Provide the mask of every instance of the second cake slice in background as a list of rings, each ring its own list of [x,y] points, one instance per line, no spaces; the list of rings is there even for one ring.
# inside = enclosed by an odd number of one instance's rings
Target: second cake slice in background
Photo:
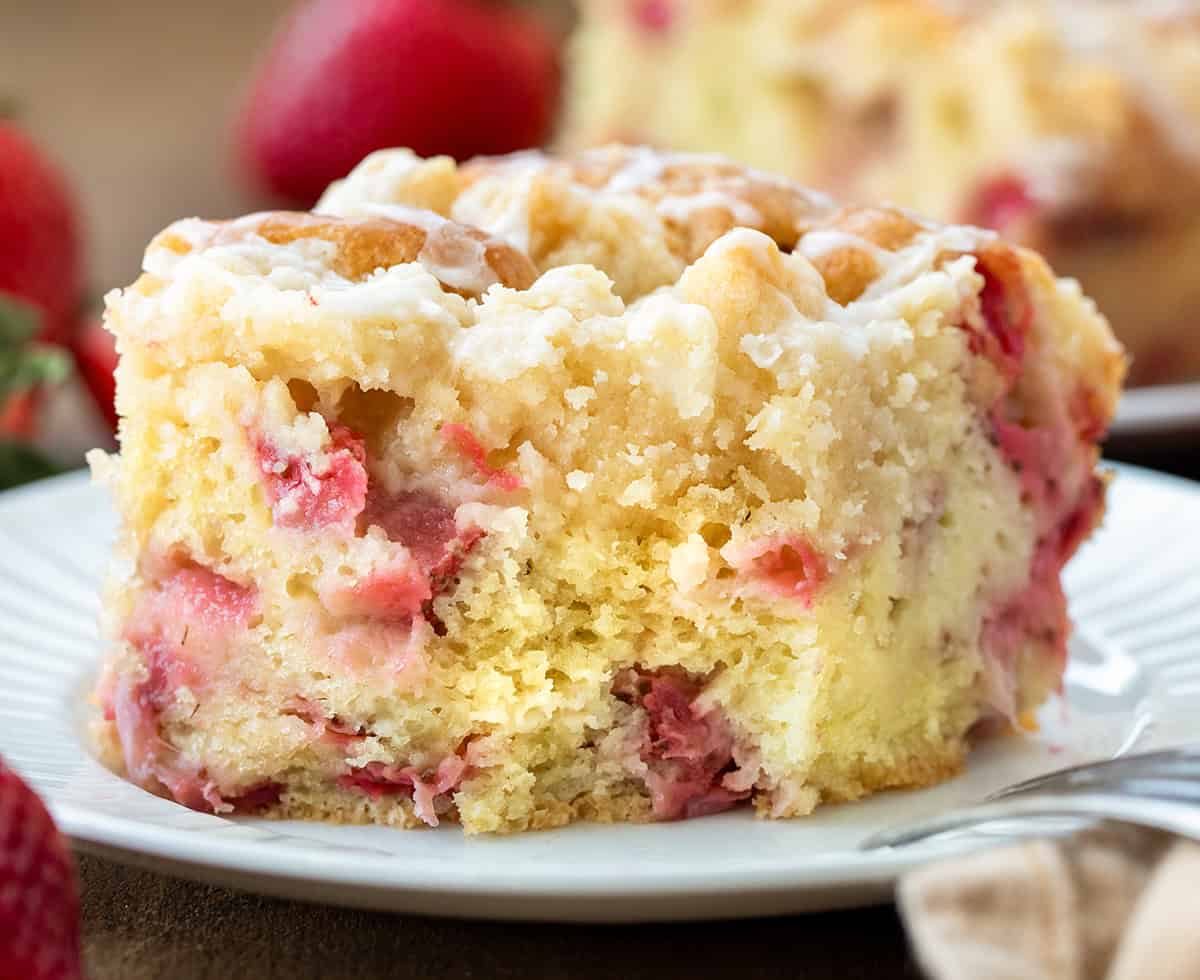
[[[1132,383],[1145,384],[1200,378],[1200,173],[1200,9],[1193,4],[1095,0],[1000,0],[994,3],[917,0],[586,0],[572,58],[565,141],[574,148],[621,139],[687,151],[715,151],[832,191],[847,201],[895,203],[945,221],[987,225],[1043,253],[1058,274],[1080,279],[1133,355]]]

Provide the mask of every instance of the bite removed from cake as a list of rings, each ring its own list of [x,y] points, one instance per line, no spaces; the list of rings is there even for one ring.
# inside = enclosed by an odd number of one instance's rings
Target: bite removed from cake
[[[118,338],[122,454],[91,461],[114,492],[123,525],[104,610],[111,654],[98,687],[100,742],[132,780],[201,810],[414,826],[457,820],[470,833],[546,828],[577,820],[672,820],[752,804],[761,816],[786,817],[888,788],[926,786],[957,773],[979,724],[1021,726],[1061,681],[1070,629],[1058,573],[1104,509],[1096,446],[1114,411],[1124,360],[1103,319],[1072,281],[1057,280],[1039,257],[974,228],[935,225],[898,210],[844,209],[789,182],[714,159],[613,147],[562,160],[530,153],[462,165],[391,150],[370,157],[309,214],[263,213],[228,222],[179,221],[151,242],[139,281],[107,297],[107,323]]]

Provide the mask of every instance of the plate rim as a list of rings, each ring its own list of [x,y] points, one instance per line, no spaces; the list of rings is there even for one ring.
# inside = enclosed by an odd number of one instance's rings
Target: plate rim
[[[1200,430],[1200,381],[1129,388],[1122,393],[1109,433],[1109,438],[1126,439]]]

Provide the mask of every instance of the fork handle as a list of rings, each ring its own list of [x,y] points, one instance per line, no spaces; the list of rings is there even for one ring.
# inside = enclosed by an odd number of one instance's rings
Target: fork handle
[[[860,845],[861,850],[905,846],[946,832],[998,821],[1026,817],[1077,816],[1120,821],[1161,830],[1200,840],[1200,808],[1193,802],[1098,793],[1032,793],[950,811],[902,827],[886,830],[866,838]]]

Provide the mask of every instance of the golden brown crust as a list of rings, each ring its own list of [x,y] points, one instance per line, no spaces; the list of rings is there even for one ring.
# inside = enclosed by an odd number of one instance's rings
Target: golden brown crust
[[[802,226],[827,210],[824,200],[790,182],[776,180],[731,163],[672,163],[665,167],[659,180],[645,185],[640,190],[641,196],[657,204],[667,198],[695,198],[705,194],[717,195],[748,206],[757,214],[757,221],[742,220],[733,207],[721,204],[697,209],[684,222],[668,216],[667,224],[685,229],[683,258],[692,262],[718,237],[735,227],[752,227],[768,235],[784,250],[795,246]]]
[[[440,265],[452,265],[464,250],[477,251],[482,245],[482,256],[491,280],[516,289],[529,288],[538,272],[524,252],[476,228],[451,221],[430,212],[421,214],[429,221],[425,225],[382,217],[342,218],[296,212],[276,211],[213,225],[213,235],[204,245],[218,245],[241,241],[252,235],[276,245],[286,245],[302,239],[321,239],[337,246],[330,266],[337,274],[353,281],[363,280],[379,269],[430,259],[430,271],[437,275]],[[169,228],[152,245],[184,255],[196,246]],[[444,282],[452,290],[466,296],[476,296],[482,291]]]
[[[921,229],[920,225],[905,213],[895,208],[879,207],[843,208],[823,225],[834,228],[864,239],[885,250],[896,251],[907,245]]]
[[[904,248],[921,229],[920,225],[902,212],[893,208],[843,208],[827,219],[802,227],[803,234],[823,230],[839,231],[888,252],[894,252]],[[835,301],[844,305],[857,300],[881,272],[877,259],[868,249],[847,244],[815,256],[811,260],[824,279],[828,295]]]
[[[852,246],[844,246],[818,256],[812,260],[825,282],[827,294],[836,302],[844,305],[856,300],[876,277],[879,272],[877,262],[869,252]]]
[[[677,213],[670,207],[659,208],[668,230],[672,252],[689,264],[699,257],[715,239],[736,227],[751,227],[772,237],[783,250],[793,248],[802,228],[826,217],[832,208],[827,199],[792,182],[763,174],[739,164],[713,157],[653,156],[648,150],[615,144],[562,159],[544,158],[546,173],[557,174],[586,189],[596,191],[619,189],[636,194],[657,207],[671,201],[694,202]],[[463,165],[459,172],[464,188],[511,165],[511,158],[479,158]]]
[[[518,289],[528,288],[536,278],[536,270],[526,255],[507,243],[491,237],[479,229],[430,215],[439,224],[436,242],[427,228],[388,218],[341,219],[294,212],[274,212],[266,215],[261,223],[251,230],[275,244],[286,244],[301,238],[318,238],[334,243],[338,249],[333,269],[348,279],[357,280],[367,277],[377,269],[418,261],[427,245],[448,250],[459,244],[474,242],[483,244],[485,262],[501,284]]]
[[[305,214],[284,212],[266,214],[258,223],[226,225],[216,238],[217,244],[254,234],[276,245],[285,245],[301,239],[317,238],[333,244],[338,248],[331,264],[335,272],[349,280],[362,280],[378,269],[416,261],[427,237],[425,230],[415,226],[378,218],[352,220],[320,218]]]

